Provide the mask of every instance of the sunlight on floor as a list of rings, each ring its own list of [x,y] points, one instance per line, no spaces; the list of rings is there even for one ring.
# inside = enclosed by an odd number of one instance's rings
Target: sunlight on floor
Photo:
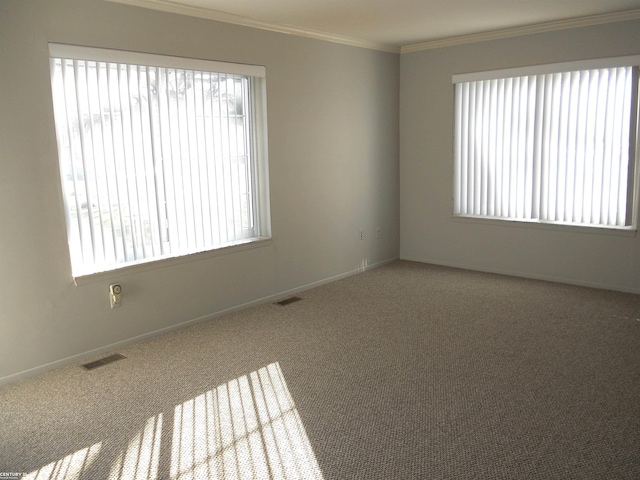
[[[111,464],[108,480],[164,480],[168,472],[170,480],[229,480],[234,479],[279,480],[323,480],[323,476],[279,365],[275,363],[230,381],[176,406],[173,412],[173,427],[169,426],[170,418],[164,419],[162,412],[148,419],[142,429],[137,432],[114,459],[100,459]],[[101,443],[97,443],[30,473],[24,478],[30,480],[77,480],[91,474],[87,470],[100,455]],[[158,474],[164,464],[164,474]]]
[[[359,273],[366,271],[369,267],[370,262],[368,257],[363,257],[359,263],[356,267],[356,271]]]
[[[129,443],[127,450],[119,455],[118,459],[112,464],[109,480],[144,480],[157,478],[163,415],[161,414],[148,419],[144,428],[135,435]]]
[[[95,460],[99,454],[101,447],[101,442],[93,445],[93,446],[82,449],[59,460],[51,463],[43,467],[24,476],[22,480],[77,480],[80,476]]]
[[[171,480],[190,480],[200,478],[225,480],[230,479],[323,479],[322,474],[286,384],[278,363],[274,363],[246,376],[240,377],[205,393],[176,407],[174,422],[171,469]]]

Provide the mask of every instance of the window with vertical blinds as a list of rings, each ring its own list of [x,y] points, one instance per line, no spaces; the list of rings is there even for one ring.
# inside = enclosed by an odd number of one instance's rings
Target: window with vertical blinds
[[[635,228],[637,176],[638,65],[640,57],[626,57],[615,59],[454,76],[455,92],[454,199],[454,215],[613,228]]]
[[[50,44],[51,79],[62,185],[73,276],[79,276],[129,265],[204,251],[256,240],[269,234],[267,194],[266,133],[264,67]]]

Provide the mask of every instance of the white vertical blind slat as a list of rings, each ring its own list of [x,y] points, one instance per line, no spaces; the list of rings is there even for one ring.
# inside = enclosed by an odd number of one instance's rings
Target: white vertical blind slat
[[[513,80],[511,93],[512,123],[512,138],[510,144],[511,149],[509,153],[510,164],[510,172],[508,185],[510,210],[508,215],[512,218],[519,218],[519,207],[520,207],[518,187],[518,178],[521,160],[520,155],[521,137],[520,92],[520,78],[517,77]]]
[[[565,175],[564,190],[565,205],[563,211],[563,216],[562,221],[571,221],[573,214],[573,196],[575,188],[575,159],[576,155],[575,148],[575,141],[577,134],[577,115],[579,87],[579,72],[572,72],[568,76],[567,83],[569,86],[568,90],[567,109],[567,122],[565,150],[565,157],[567,160],[565,167],[566,171]]]
[[[498,148],[499,152],[500,166],[500,181],[498,185],[499,189],[500,207],[499,217],[506,218],[509,214],[509,197],[508,182],[510,174],[509,163],[509,153],[510,149],[509,144],[511,138],[510,121],[511,110],[510,107],[510,98],[509,91],[511,87],[511,79],[500,79],[501,85],[501,100],[502,104],[501,113],[501,117],[498,122],[500,129],[502,141]]]
[[[460,164],[460,190],[459,194],[460,200],[460,214],[466,214],[470,213],[468,209],[469,205],[468,201],[469,189],[468,180],[469,176],[470,154],[470,139],[469,128],[471,120],[470,93],[470,87],[468,83],[460,85],[462,89],[461,96],[463,118],[461,122],[461,133],[463,137],[460,142],[462,146]]]
[[[129,85],[131,109],[131,117],[132,125],[131,134],[133,158],[133,176],[132,183],[135,187],[135,192],[134,203],[136,211],[136,215],[134,218],[136,237],[140,254],[140,258],[146,258],[153,255],[149,250],[150,246],[145,239],[145,221],[149,218],[148,213],[148,204],[146,200],[146,187],[145,144],[146,140],[144,134],[142,104],[144,100],[140,86],[139,66],[132,65],[128,67],[129,75]]]
[[[581,222],[583,206],[584,190],[585,166],[586,162],[584,145],[585,141],[586,121],[588,114],[589,97],[588,95],[591,72],[582,72],[579,77],[576,96],[578,103],[576,111],[576,126],[573,146],[575,158],[580,160],[575,162],[573,181],[574,185],[573,190],[573,196],[574,204],[570,221],[575,222]]]
[[[62,126],[58,131],[58,135],[64,138],[60,142],[63,146],[64,155],[60,154],[63,159],[61,171],[67,202],[67,212],[69,239],[72,246],[72,256],[75,261],[84,261],[83,231],[80,214],[80,201],[76,193],[78,190],[76,168],[73,159],[77,157],[76,152],[76,146],[72,126],[74,122],[72,102],[73,98],[73,92],[69,90],[69,86],[73,84],[73,69],[68,67],[68,61],[62,59],[60,64],[59,89],[57,97],[61,99],[56,112],[61,119],[60,121]],[[74,221],[73,213],[74,208],[76,213]],[[71,183],[68,182],[68,177],[71,177]]]
[[[490,111],[489,107],[490,101],[490,82],[483,82],[482,94],[480,98],[480,102],[482,113],[480,117],[481,123],[480,127],[481,135],[481,145],[479,159],[478,189],[479,191],[479,211],[481,215],[487,215],[488,211],[488,177],[489,141],[490,129],[491,125],[490,120]]]
[[[139,243],[136,240],[137,232],[135,220],[137,215],[137,203],[135,200],[137,196],[137,189],[134,182],[135,178],[135,155],[132,136],[133,122],[132,116],[133,110],[130,99],[131,95],[129,89],[129,70],[127,65],[121,64],[118,69],[120,83],[119,88],[122,111],[122,137],[124,153],[123,172],[124,179],[123,180],[126,186],[126,206],[127,210],[125,216],[129,231],[129,241],[131,248],[132,260],[137,260],[143,258]]]
[[[462,98],[464,85],[456,85],[454,88],[454,144],[454,171],[459,173],[454,175],[453,202],[453,214],[461,214],[461,171],[463,160],[463,152],[462,145],[463,141],[462,122]]]
[[[200,186],[202,194],[202,231],[204,244],[210,244],[212,235],[211,220],[211,194],[209,182],[209,170],[208,163],[211,156],[210,151],[210,147],[206,133],[210,128],[210,115],[211,117],[210,103],[206,100],[209,93],[207,85],[210,75],[202,71],[199,84],[199,95],[201,99],[202,118],[200,136],[201,147],[200,158]]]
[[[109,110],[109,120],[111,144],[111,160],[110,165],[111,175],[109,176],[110,182],[113,185],[114,197],[110,199],[112,206],[114,201],[116,205],[120,205],[121,193],[122,187],[120,183],[120,168],[118,157],[121,153],[117,145],[117,138],[119,131],[116,121],[116,115],[121,116],[121,111],[116,103],[118,98],[117,93],[117,65],[112,65],[106,64],[107,99]],[[128,257],[128,251],[125,233],[125,219],[119,207],[117,209],[120,232],[120,239],[116,246],[116,256],[119,261],[125,261]]]
[[[611,199],[612,209],[612,217],[609,224],[618,224],[622,223],[626,220],[626,216],[624,212],[627,196],[627,180],[628,168],[627,166],[630,150],[623,147],[630,144],[631,119],[631,115],[624,114],[627,110],[633,113],[631,106],[632,94],[631,84],[633,75],[633,68],[629,68],[619,69],[620,73],[619,86],[621,104],[620,102],[619,108],[621,112],[615,117],[619,123],[617,129],[620,134],[620,138],[617,147],[613,166],[611,190],[615,192],[620,192],[617,196],[613,195]]]
[[[91,262],[95,257],[95,251],[96,247],[93,226],[91,219],[92,214],[90,192],[88,187],[87,162],[87,156],[90,155],[85,138],[85,133],[81,100],[82,92],[84,85],[82,85],[82,75],[80,72],[82,61],[73,61],[73,80],[78,87],[74,89],[75,93],[74,105],[75,109],[73,113],[78,126],[77,154],[80,157],[76,165],[74,161],[74,179],[76,200],[81,193],[80,208],[77,209],[78,220],[81,226],[80,232],[80,236],[83,247],[83,252]],[[82,172],[82,179],[76,180],[77,172]],[[86,221],[83,219],[85,207],[87,211],[87,217]]]
[[[551,105],[550,142],[549,159],[549,183],[547,184],[548,206],[547,216],[545,220],[552,221],[557,218],[557,192],[559,180],[558,176],[559,168],[559,156],[560,140],[561,136],[559,132],[560,126],[561,98],[561,90],[562,74],[554,74],[553,79]]]
[[[185,248],[193,248],[194,227],[193,214],[193,194],[191,173],[189,164],[190,160],[191,141],[190,134],[188,112],[188,102],[187,79],[184,70],[179,70],[180,83],[178,87],[180,91],[178,95],[178,119],[180,126],[181,133],[179,138],[181,147],[179,161],[182,183],[182,187],[181,198],[183,202],[183,214],[185,229],[183,236]]]
[[[94,93],[90,79],[93,62],[84,62],[81,66],[82,77],[77,80],[83,85],[84,89],[81,93],[82,97],[82,108],[86,131],[85,136],[86,145],[83,156],[85,163],[85,177],[87,184],[87,201],[88,221],[91,225],[93,230],[92,241],[94,260],[103,262],[104,256],[104,234],[101,226],[103,222],[100,206],[100,190],[98,178],[98,137],[95,133],[95,122]]]
[[[188,207],[189,195],[186,185],[184,167],[184,163],[186,155],[185,149],[188,143],[188,140],[182,114],[184,107],[183,101],[180,92],[181,86],[180,77],[180,71],[175,69],[171,69],[174,79],[175,107],[174,116],[171,120],[175,123],[175,129],[171,128],[174,144],[173,159],[174,173],[176,176],[174,183],[176,187],[176,197],[178,230],[177,241],[178,249],[184,248],[188,248],[188,231],[189,227],[188,216]]]
[[[591,223],[592,215],[592,207],[591,203],[592,197],[595,154],[595,132],[598,119],[598,102],[593,100],[598,98],[598,81],[599,77],[597,71],[592,70],[589,75],[587,97],[588,98],[585,117],[583,149],[584,149],[584,173],[582,183],[582,189],[583,191],[581,201],[582,206],[581,211],[580,222],[585,223]]]
[[[158,104],[158,116],[157,116],[159,140],[161,155],[161,159],[157,163],[161,168],[159,174],[162,180],[162,184],[161,194],[158,199],[159,202],[163,202],[163,232],[164,238],[163,245],[165,245],[163,252],[166,255],[171,253],[177,237],[176,229],[177,225],[175,207],[176,204],[173,177],[172,158],[172,138],[171,131],[169,127],[169,112],[170,108],[169,99],[168,76],[166,68],[157,68]]]
[[[243,87],[241,78],[234,75],[233,88],[232,118],[235,132],[236,164],[237,180],[237,189],[234,193],[234,197],[237,201],[238,217],[236,238],[243,238],[247,220],[244,205],[244,196],[246,184],[245,171],[246,160],[245,157],[244,140],[245,134],[241,112],[239,113],[238,102],[242,100],[242,95]]]
[[[474,93],[474,116],[473,133],[477,139],[474,145],[472,145],[473,173],[471,180],[473,188],[473,192],[471,196],[474,215],[481,215],[482,203],[481,205],[482,186],[481,182],[482,170],[482,151],[483,147],[482,138],[482,117],[483,115],[482,102],[484,90],[484,82],[480,82],[475,86]]]
[[[220,229],[221,241],[226,241],[229,237],[228,219],[228,206],[226,189],[227,189],[226,161],[225,154],[222,143],[226,135],[224,129],[224,118],[222,105],[224,96],[226,92],[223,81],[223,75],[218,75],[218,120],[219,124],[218,128],[219,132],[218,138],[220,139],[216,165],[218,168],[218,200],[220,207],[221,218],[220,221]]]
[[[605,224],[609,224],[609,189],[611,178],[611,165],[614,159],[614,146],[613,142],[620,138],[611,138],[614,134],[614,126],[618,100],[617,88],[610,88],[617,83],[617,70],[613,69],[609,74],[609,78],[605,85],[607,93],[607,114],[605,115],[603,151],[602,155],[601,170],[601,189],[600,212],[600,223]]]
[[[626,191],[627,197],[625,202],[622,198],[620,201],[621,206],[620,211],[620,219],[624,218],[624,224],[629,225],[633,223],[632,219],[635,212],[633,208],[627,208],[626,212],[623,210],[625,205],[632,205],[634,201],[634,195],[637,193],[633,187],[638,174],[637,169],[640,168],[640,162],[634,161],[640,153],[638,149],[640,146],[638,136],[639,132],[640,108],[640,98],[638,88],[640,81],[640,67],[637,65],[629,69],[628,80],[631,84],[629,98],[631,114],[629,117],[628,128],[629,134],[628,149],[627,156],[630,160],[627,162],[626,183],[623,187]]]
[[[558,150],[556,168],[557,168],[555,190],[554,195],[556,208],[554,212],[553,220],[560,221],[564,221],[566,184],[567,162],[567,143],[568,111],[570,96],[570,74],[564,73],[561,76],[559,97],[558,146]]]
[[[551,134],[551,110],[550,105],[553,93],[552,89],[553,79],[551,75],[542,76],[541,90],[543,97],[541,100],[541,109],[538,117],[541,124],[541,142],[539,154],[540,162],[540,174],[539,197],[540,205],[538,218],[543,219],[547,218],[549,210],[548,187],[550,176],[549,169]]]
[[[542,207],[541,185],[544,173],[543,166],[543,161],[545,114],[544,104],[545,94],[545,76],[541,75],[536,77],[534,99],[535,103],[534,110],[533,142],[532,175],[532,195],[531,218],[540,218]]]
[[[603,223],[604,218],[603,204],[604,184],[604,174],[608,155],[609,143],[606,139],[606,135],[610,132],[610,118],[612,111],[610,102],[613,101],[608,83],[610,77],[609,73],[598,72],[598,82],[597,99],[599,106],[598,116],[594,136],[594,148],[595,152],[594,161],[594,187],[592,193],[592,203],[591,222]]]
[[[246,134],[243,116],[243,112],[239,109],[238,105],[243,99],[243,93],[246,89],[242,83],[242,78],[235,76],[234,87],[233,115],[234,122],[236,126],[236,142],[238,153],[238,161],[237,165],[238,175],[238,190],[235,195],[238,199],[239,209],[239,235],[241,239],[244,235],[243,232],[247,231],[248,221],[248,212],[245,208],[245,194],[247,185],[246,170],[246,161],[245,140]]]
[[[207,181],[211,203],[210,213],[211,235],[212,243],[216,243],[220,242],[219,225],[219,216],[218,212],[219,204],[217,197],[216,154],[216,143],[214,135],[208,135],[207,140],[209,148],[207,166],[208,170]],[[210,93],[207,105],[209,112],[209,121],[208,132],[215,132],[216,128],[216,112],[214,100],[217,96],[217,77],[213,74],[208,75],[208,89]]]
[[[152,223],[152,232],[154,244],[154,255],[162,255],[166,254],[165,245],[163,241],[164,223],[163,207],[164,203],[164,190],[161,179],[162,175],[161,161],[162,156],[158,130],[159,107],[157,91],[158,79],[157,68],[151,67],[146,67],[145,72],[146,80],[147,94],[149,105],[148,111],[150,155],[149,161],[150,165],[147,173],[150,186],[149,191],[155,194],[149,194],[149,204],[153,206],[153,212],[150,219]]]
[[[127,158],[124,137],[125,106],[122,102],[121,93],[121,68],[119,64],[115,64],[113,69],[112,82],[110,86],[112,95],[114,118],[116,123],[114,126],[114,143],[115,165],[114,175],[116,183],[118,186],[118,202],[120,215],[122,223],[123,254],[125,261],[132,261],[135,257],[133,254],[133,247],[130,243],[129,234],[131,230],[127,210],[121,207],[128,205],[128,186],[126,182],[126,168]]]
[[[244,128],[245,174],[247,179],[247,183],[244,194],[245,203],[247,210],[248,222],[247,227],[252,237],[256,235],[257,214],[255,207],[250,200],[256,191],[255,162],[255,152],[252,145],[255,138],[255,124],[251,120],[254,116],[252,103],[252,99],[255,93],[255,87],[253,79],[243,79],[243,86],[244,90],[243,101],[244,109],[243,122]]]
[[[189,87],[185,86],[184,107],[184,124],[186,131],[186,143],[183,161],[183,166],[185,173],[188,203],[187,209],[188,229],[187,239],[189,248],[197,250],[198,246],[197,229],[196,221],[197,185],[196,178],[197,142],[195,138],[195,120],[193,90],[193,74],[189,71],[183,71],[185,82]]]
[[[201,105],[202,105],[201,88],[198,88],[198,83],[201,82],[201,72],[191,72],[193,84],[193,88],[191,88],[192,108],[190,116],[192,119],[191,125],[192,129],[192,155],[190,160],[190,164],[192,172],[192,180],[194,195],[194,208],[193,212],[194,218],[194,236],[196,249],[200,250],[204,248],[204,226],[202,221],[203,213],[202,209],[203,195],[201,179],[202,175],[201,170],[201,163],[203,155],[201,140],[201,124],[203,120]]]
[[[537,78],[534,76],[527,79],[527,126],[526,130],[527,134],[527,139],[525,177],[525,196],[524,200],[525,204],[525,218],[531,218],[533,209],[533,204],[534,192],[533,187],[535,182],[534,175],[535,142],[536,120],[535,114],[536,96],[536,88]]]
[[[237,138],[237,130],[233,116],[233,111],[231,103],[235,97],[235,82],[233,76],[227,76],[227,96],[225,104],[227,112],[227,116],[226,120],[227,124],[229,139],[229,186],[231,202],[232,207],[231,212],[233,238],[237,238],[238,234],[238,212],[239,214],[238,200],[235,194],[238,189],[238,161]]]
[[[468,186],[469,138],[469,120],[470,116],[469,95],[469,83],[461,84],[461,110],[463,117],[461,120],[461,129],[460,150],[461,154],[460,165],[460,178],[459,180],[460,190],[458,195],[459,199],[459,208],[458,213],[468,213]]]
[[[514,91],[514,102],[516,106],[516,141],[514,145],[514,149],[516,161],[516,168],[513,177],[513,182],[511,186],[515,200],[515,218],[524,218],[524,196],[525,192],[524,185],[525,163],[526,141],[526,110],[527,106],[526,101],[526,78],[517,77],[516,82],[517,87]]]
[[[618,199],[617,216],[616,224],[624,224],[631,221],[631,209],[625,210],[625,205],[633,203],[633,183],[635,168],[633,160],[637,154],[637,140],[636,135],[637,131],[638,105],[638,93],[635,89],[635,99],[634,94],[633,84],[638,84],[638,67],[630,68],[626,69],[625,104],[625,109],[629,108],[631,114],[624,117],[622,129],[623,139],[620,145],[629,145],[625,152],[621,150],[620,159],[620,171],[618,189],[626,194],[621,194]]]
[[[146,248],[145,259],[159,254],[159,243],[157,237],[158,227],[156,222],[155,201],[156,194],[153,179],[153,148],[151,140],[151,125],[150,116],[152,100],[149,94],[146,67],[136,66],[138,90],[140,97],[139,120],[141,135],[140,141],[142,153],[141,162],[142,179],[138,178],[143,194],[140,200],[143,205],[143,216],[141,220],[141,232],[143,244]]]
[[[490,93],[487,118],[488,116],[489,133],[487,153],[487,170],[486,175],[487,187],[487,209],[486,214],[492,216],[496,216],[496,196],[497,188],[496,181],[497,158],[497,154],[499,143],[500,128],[499,123],[492,122],[489,120],[498,118],[499,99],[498,90],[498,80],[493,80],[488,83]]]
[[[470,141],[469,144],[468,165],[467,178],[467,213],[472,214],[476,214],[475,207],[475,185],[474,181],[475,177],[475,155],[476,141]],[[475,140],[476,118],[476,96],[477,84],[471,84],[469,94],[469,130],[471,139]]]
[[[109,166],[112,161],[113,156],[111,146],[111,140],[109,135],[110,127],[110,118],[106,118],[104,110],[108,110],[108,98],[105,103],[106,67],[104,63],[96,62],[95,93],[97,100],[97,105],[100,121],[101,147],[102,161],[100,167],[100,174],[104,180],[103,183],[103,189],[105,197],[101,203],[100,210],[105,210],[103,224],[106,222],[108,226],[104,236],[105,245],[104,248],[104,262],[114,261],[117,257],[117,240],[113,210],[112,205],[112,195],[111,184],[108,180],[109,176]]]
[[[235,133],[232,128],[229,112],[229,96],[233,94],[233,90],[230,91],[229,84],[233,85],[228,75],[225,75],[225,94],[224,101],[225,121],[226,137],[229,147],[225,160],[226,170],[226,175],[225,182],[228,202],[227,203],[228,209],[227,216],[229,224],[230,238],[236,238],[236,200],[233,195],[235,188],[235,183],[233,161],[233,156],[237,153],[234,148],[236,143],[234,141]]]

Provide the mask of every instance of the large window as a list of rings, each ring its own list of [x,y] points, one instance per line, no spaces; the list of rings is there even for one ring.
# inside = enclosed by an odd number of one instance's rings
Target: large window
[[[164,258],[184,255],[254,241],[269,235],[266,152],[265,67],[225,63],[50,44],[52,89],[62,185],[73,276],[78,276]]]
[[[455,104],[454,215],[613,228],[635,228],[637,146],[638,88],[638,56],[614,59],[454,76]]]

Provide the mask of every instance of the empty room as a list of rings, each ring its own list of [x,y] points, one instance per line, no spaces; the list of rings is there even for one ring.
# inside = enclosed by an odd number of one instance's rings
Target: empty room
[[[289,0],[0,0],[0,479],[59,480],[404,479],[640,479],[640,164],[638,152],[640,43],[640,0],[581,1]]]

